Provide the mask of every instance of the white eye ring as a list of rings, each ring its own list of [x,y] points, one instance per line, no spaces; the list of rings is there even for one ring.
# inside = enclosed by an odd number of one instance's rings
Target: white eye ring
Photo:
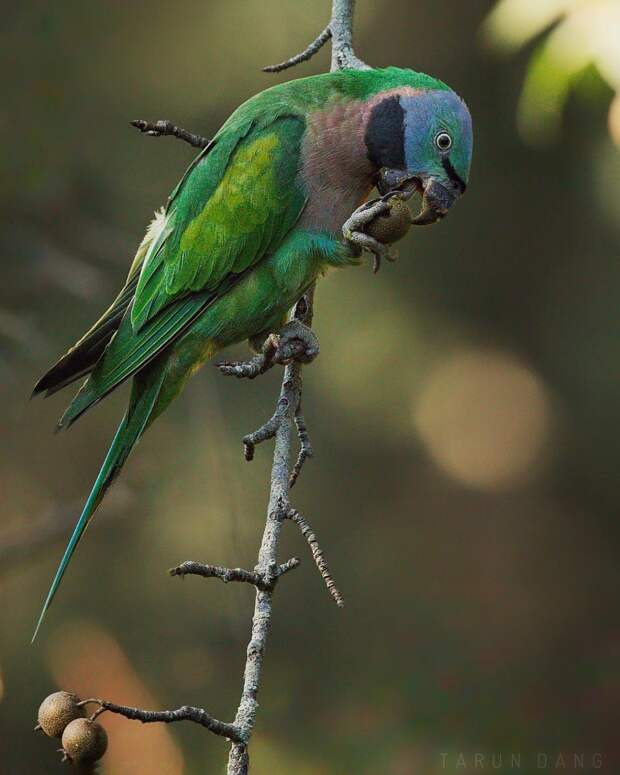
[[[435,143],[437,147],[440,151],[445,152],[449,150],[452,146],[453,141],[451,136],[447,132],[443,131],[437,134],[435,138]]]

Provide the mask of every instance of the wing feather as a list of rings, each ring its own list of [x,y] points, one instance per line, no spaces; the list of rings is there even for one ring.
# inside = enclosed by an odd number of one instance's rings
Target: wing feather
[[[300,144],[305,125],[299,117],[281,116],[265,126],[258,127],[252,122],[246,132],[228,142],[218,141],[208,159],[194,167],[185,184],[170,201],[166,216],[169,222],[166,241],[148,254],[138,285],[131,317],[136,332],[163,309],[180,298],[194,292],[216,291],[227,275],[240,273],[257,262],[284,237],[298,216],[305,202],[304,194],[296,183],[299,166]],[[220,155],[227,157],[226,165],[218,164]],[[266,233],[272,238],[265,242]]]
[[[305,124],[302,119],[282,115],[261,128],[254,123],[239,136],[218,139],[208,157],[201,156],[170,200],[159,233],[146,254],[132,302],[124,316],[121,325],[83,387],[61,420],[61,425],[68,425],[115,387],[142,368],[184,333],[194,320],[232,287],[264,257],[275,251],[300,216],[305,204],[305,194],[298,182],[300,146]]]

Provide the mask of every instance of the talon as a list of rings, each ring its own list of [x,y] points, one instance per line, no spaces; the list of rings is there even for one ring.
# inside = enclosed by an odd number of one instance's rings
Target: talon
[[[345,239],[356,251],[365,250],[373,254],[373,273],[377,273],[381,265],[381,258],[389,255],[386,246],[364,231],[364,230],[375,218],[391,209],[390,197],[386,196],[378,199],[370,200],[356,209],[343,225],[342,232]]]
[[[219,371],[226,376],[234,376],[240,379],[254,379],[270,369],[276,364],[284,365],[294,360],[304,363],[309,363],[318,355],[319,351],[318,339],[312,330],[297,320],[293,320],[284,326],[279,334],[272,333],[265,339],[261,352],[247,361],[223,361],[215,364]]]
[[[240,379],[244,378],[253,379],[263,372],[266,367],[266,356],[262,353],[247,361],[225,361],[214,364],[223,375],[228,376],[234,376]]]
[[[385,246],[380,243],[378,243],[380,249],[373,250],[371,247],[370,249],[373,253],[373,263],[372,268],[373,274],[377,273],[381,267],[381,263],[383,258],[392,263],[396,261],[397,257],[397,254],[392,252],[390,246]]]
[[[354,250],[359,251],[366,250],[374,255],[372,266],[373,273],[377,273],[381,266],[381,260],[384,256],[389,261],[394,261],[397,257],[391,253],[391,244],[404,236],[410,225],[410,214],[404,198],[401,192],[390,192],[379,199],[372,200],[362,205],[354,211],[342,227],[342,232],[345,239]],[[385,220],[386,214],[391,228],[386,231]],[[379,225],[378,229],[375,224]]]

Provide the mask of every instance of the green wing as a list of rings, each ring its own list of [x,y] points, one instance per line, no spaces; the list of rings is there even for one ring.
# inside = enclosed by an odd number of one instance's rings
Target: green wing
[[[145,256],[132,303],[125,314],[119,329],[87,381],[61,420],[61,425],[68,425],[87,409],[154,358],[184,332],[200,314],[263,258],[276,250],[299,217],[305,204],[305,195],[298,182],[300,146],[305,126],[303,119],[295,116],[281,116],[267,123],[251,120],[242,128],[225,126],[212,145],[192,165],[168,202],[165,214]]]
[[[281,118],[266,128],[249,132],[238,144],[224,171],[214,179],[213,170],[217,145],[205,163],[197,166],[168,206],[166,231],[146,259],[140,278],[131,315],[134,329],[138,331],[161,310],[181,297],[200,291],[215,291],[229,274],[239,274],[257,262],[266,252],[280,243],[298,216],[304,200],[295,184],[299,163],[299,141],[304,128],[302,122],[292,118]]]

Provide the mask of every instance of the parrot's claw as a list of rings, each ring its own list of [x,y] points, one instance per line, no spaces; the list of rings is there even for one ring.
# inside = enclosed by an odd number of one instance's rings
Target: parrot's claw
[[[221,362],[216,365],[220,372],[228,376],[234,376],[240,379],[253,379],[269,370],[276,364],[285,365],[293,361],[298,361],[302,363],[309,363],[319,354],[319,346],[318,339],[312,329],[297,320],[292,320],[283,327],[279,334],[270,334],[263,343],[262,351],[248,361],[232,362]]]
[[[264,373],[274,365],[274,359],[278,344],[278,337],[274,334],[270,334],[265,340],[262,347],[262,351],[247,361],[225,361],[215,364],[222,374],[229,376],[234,376],[240,379],[253,379]]]
[[[363,249],[373,254],[373,273],[377,273],[381,266],[381,262],[383,258],[390,261],[394,261],[396,256],[391,253],[389,246],[383,244],[365,232],[363,228],[373,221],[377,216],[390,210],[390,205],[387,197],[366,202],[354,211],[344,224],[342,230],[344,238],[359,254]]]

